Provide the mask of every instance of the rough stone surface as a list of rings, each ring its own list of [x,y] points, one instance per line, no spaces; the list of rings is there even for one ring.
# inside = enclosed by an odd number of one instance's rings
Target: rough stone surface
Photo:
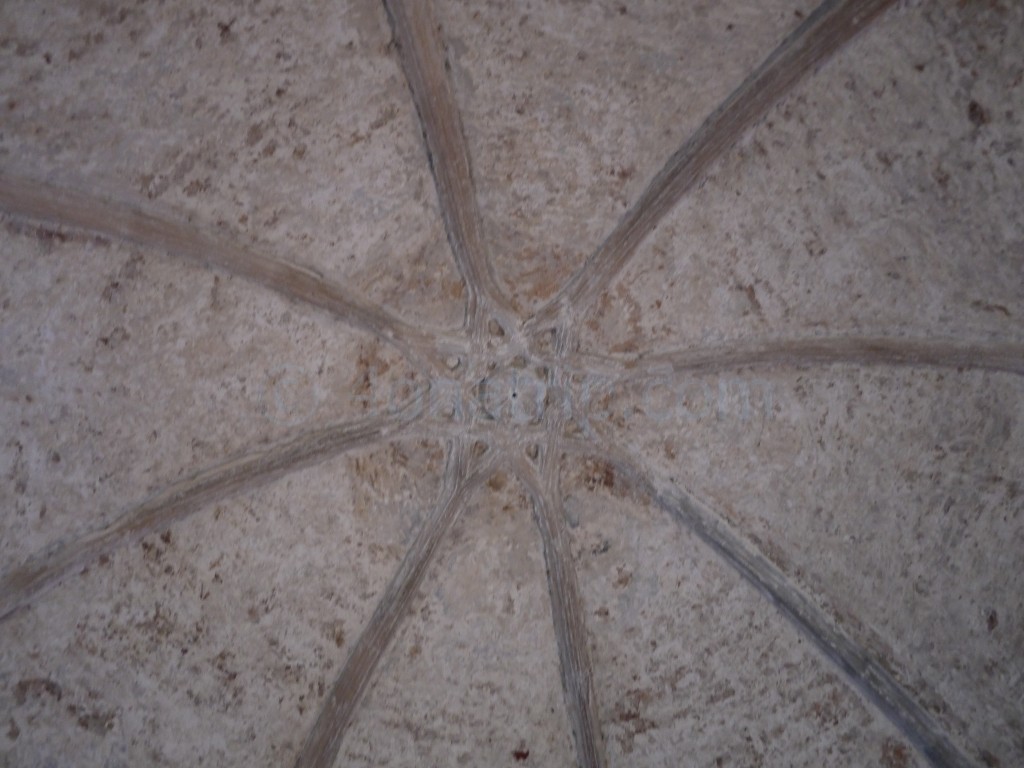
[[[542,555],[527,499],[513,482],[501,473],[496,475],[466,510],[423,585],[408,623],[381,668],[379,682],[360,715],[338,763],[356,766],[408,765],[412,755],[426,765],[572,765],[572,742],[565,715]]]
[[[840,367],[794,374],[740,373],[723,377],[696,377],[680,386],[659,384],[614,401],[608,421],[617,421],[629,409],[628,427],[614,432],[652,465],[713,503],[791,577],[817,596],[864,645],[874,649],[946,725],[979,751],[985,749],[1012,765],[1021,755],[1022,679],[1019,649],[1024,646],[1022,587],[1024,540],[1017,456],[1024,455],[1019,403],[1024,391],[1020,377],[985,374],[862,370]]]
[[[9,726],[2,758],[10,765],[179,766],[277,765],[291,763],[322,698],[426,512],[417,501],[437,494],[438,451],[400,442],[391,447],[358,454],[291,475],[268,488],[219,504],[94,566],[6,624],[0,660],[0,711]],[[383,483],[379,474],[385,466],[390,481]]]
[[[392,50],[384,11],[378,4],[360,1],[288,7],[265,3],[245,3],[221,8],[202,3],[146,4],[86,3],[74,6],[25,2],[5,3],[0,12],[3,64],[0,86],[5,98],[0,159],[60,178],[81,179],[120,197],[139,196],[215,225],[274,253],[354,285],[415,318],[445,325],[462,319],[457,300],[463,290],[450,259],[408,89]]]
[[[514,297],[528,308],[551,296],[598,243],[671,153],[814,4],[774,1],[763,3],[698,3],[692,4],[599,2],[582,5],[443,2],[439,13],[449,35],[449,51],[494,257]]]
[[[0,489],[5,509],[1,550],[6,561],[112,520],[128,505],[157,489],[229,456],[287,436],[305,423],[342,421],[388,404],[416,376],[402,357],[370,335],[338,330],[338,323],[315,312],[304,311],[239,279],[126,248],[47,235],[29,228],[9,231],[0,245],[6,269],[0,299],[4,306],[4,357],[0,369],[4,421],[12,426],[0,450],[7,481]],[[364,386],[372,376],[374,392]]]
[[[553,385],[594,383],[582,353],[563,360],[509,325],[465,353],[448,353],[420,427],[232,493],[63,577],[0,623],[0,766],[293,765],[365,627],[453,476],[447,446],[485,442],[508,462],[472,491],[430,562],[346,732],[336,765],[575,765],[577,760],[535,500],[542,496],[567,525],[568,565],[576,569],[602,746],[610,766],[926,766],[912,743],[760,593],[599,456],[556,455],[560,485],[537,482],[563,401]],[[579,350],[603,357],[602,376],[632,356],[729,341],[861,335],[1024,344],[1024,4],[993,2],[899,3],[770,111],[660,223],[577,328]],[[423,329],[457,335],[468,293],[451,252],[416,110],[383,6],[369,0],[309,3],[75,3],[12,0],[0,4],[0,168],[170,216],[262,253],[290,261]],[[910,693],[970,762],[988,768],[1024,765],[1024,376],[1002,372],[849,363],[654,377],[599,392],[587,405],[594,435],[702,500]],[[223,461],[323,427],[389,411],[428,375],[377,336],[241,278],[154,249],[1,214],[0,219],[0,578],[37,556],[103,527],[162,489]],[[806,1],[484,3],[438,0],[435,10],[496,277],[524,317],[556,292],[600,242],[677,146],[814,7]]]
[[[1019,301],[1024,278],[1024,223],[1020,211],[1024,188],[1022,65],[1012,52],[1024,44],[1024,11],[1019,4],[965,4],[892,11],[871,33],[858,38],[768,116],[712,174],[711,179],[685,201],[660,226],[588,321],[583,345],[602,351],[664,350],[728,338],[858,333],[983,339],[1024,337]]]
[[[797,753],[804,764],[852,765],[885,764],[888,755],[907,755],[906,766],[917,764],[909,747],[890,725],[867,707],[817,655],[816,651],[764,600],[718,560],[693,535],[679,529],[664,512],[646,507],[621,487],[622,481],[605,466],[592,462],[574,467],[582,486],[592,485],[593,492],[570,499],[568,512],[578,520],[573,539],[594,637],[601,702],[612,765],[668,766],[690,761],[700,765],[764,766],[785,764]]]

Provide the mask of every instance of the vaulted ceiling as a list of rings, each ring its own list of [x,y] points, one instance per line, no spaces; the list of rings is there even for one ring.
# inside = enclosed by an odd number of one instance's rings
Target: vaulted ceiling
[[[638,2],[52,2],[4,0],[0,19],[0,766],[335,765],[821,766],[1016,766],[1024,761],[1024,3],[1000,0],[894,4],[886,0]]]

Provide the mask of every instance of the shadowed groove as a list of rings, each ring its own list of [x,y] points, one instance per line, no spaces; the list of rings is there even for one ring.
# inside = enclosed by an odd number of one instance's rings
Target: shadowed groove
[[[913,697],[873,654],[850,638],[823,610],[816,605],[773,563],[758,550],[740,537],[718,513],[676,483],[652,478],[627,456],[607,445],[597,445],[582,441],[570,441],[566,447],[576,453],[598,456],[609,461],[639,490],[682,525],[691,530],[746,580],[772,602],[785,617],[792,622],[901,733],[935,768],[969,768],[973,765],[934,720],[924,705]]]
[[[551,325],[565,308],[581,313],[604,292],[625,266],[640,244],[683,196],[702,179],[712,164],[734,145],[738,139],[801,79],[849,40],[894,0],[826,0],[777,47],[769,56],[704,122],[700,127],[671,157],[607,237],[559,291],[530,321],[530,327],[539,330]]]
[[[41,553],[0,577],[0,620],[5,619],[77,569],[86,567],[105,555],[168,527],[207,506],[237,493],[264,485],[286,473],[303,468],[350,450],[396,436],[405,425],[419,416],[420,404],[414,401],[395,414],[340,424],[309,431],[261,450],[241,455],[200,471],[186,479],[168,486],[127,512],[107,527]]]
[[[178,220],[167,212],[109,199],[0,170],[0,210],[16,216],[158,250],[246,278],[285,297],[323,309],[345,322],[394,345],[408,355],[438,362],[446,348],[461,349],[464,343],[422,330],[399,319],[382,308],[366,302],[311,269],[259,253],[256,249],[242,247],[220,236],[207,233],[192,223]]]
[[[483,227],[472,176],[470,160],[460,116],[452,87],[446,72],[447,64],[437,22],[427,0],[385,0],[385,5],[399,51],[403,68],[419,117],[429,161],[450,246],[467,290],[467,322],[474,332],[483,333],[487,323],[487,312],[510,313],[509,303],[496,281],[483,236]]]
[[[842,337],[740,341],[641,355],[626,360],[590,354],[576,355],[576,362],[588,369],[596,368],[619,377],[619,383],[670,374],[705,374],[745,368],[805,367],[815,365],[851,364],[861,366],[889,366],[984,370],[1024,375],[1024,343],[1005,341],[964,342],[940,339],[867,337],[848,336]]]
[[[411,602],[441,542],[459,515],[470,493],[489,477],[494,468],[494,461],[485,456],[483,463],[470,473],[468,468],[470,449],[466,440],[448,442],[448,457],[440,499],[429,519],[422,526],[326,697],[314,726],[308,734],[294,768],[331,768],[335,763],[344,737],[357,707],[370,684],[375,670],[407,613]]]
[[[528,490],[533,504],[535,521],[542,541],[553,620],[559,655],[563,690],[575,744],[578,768],[603,768],[606,764],[595,692],[583,603],[575,568],[556,475],[547,473],[546,482],[542,482],[528,464],[521,459],[516,462],[516,475]],[[552,466],[558,459],[549,452],[545,457],[547,465]]]

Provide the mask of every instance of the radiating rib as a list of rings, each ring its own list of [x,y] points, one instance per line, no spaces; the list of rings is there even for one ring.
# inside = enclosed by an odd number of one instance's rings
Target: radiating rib
[[[353,715],[372,678],[374,672],[395,634],[442,540],[457,518],[470,493],[491,474],[494,463],[487,461],[472,473],[468,473],[469,449],[466,441],[449,442],[449,452],[441,497],[431,516],[422,526],[335,681],[325,700],[317,720],[307,737],[295,764],[295,768],[330,768],[334,764]]]
[[[534,506],[534,516],[542,540],[553,619],[560,660],[563,689],[575,743],[578,768],[602,768],[606,763],[598,713],[582,598],[571,554],[571,545],[556,483],[540,481],[529,466],[520,460],[515,473],[528,489]],[[549,460],[558,461],[549,454]]]
[[[574,362],[579,366],[619,375],[625,381],[674,373],[705,374],[747,368],[802,367],[816,365],[851,364],[861,366],[894,366],[989,370],[1024,375],[1024,343],[1005,341],[964,342],[940,339],[867,337],[848,336],[844,337],[739,341],[652,354],[622,360],[592,355],[579,355]]]
[[[394,436],[419,415],[421,405],[412,402],[394,415],[372,418],[317,429],[260,450],[245,454],[207,469],[169,486],[127,512],[107,527],[37,555],[24,564],[0,577],[0,620],[4,619],[72,572],[90,565],[102,556],[163,529],[208,505],[237,493],[263,485],[284,474],[379,440]]]
[[[438,25],[427,0],[384,0],[399,50],[403,67],[418,113],[449,242],[467,289],[467,321],[478,331],[486,322],[485,311],[508,311],[508,302],[496,281],[483,237],[483,227],[472,177],[470,160],[459,112],[447,73],[443,44],[438,33]]]
[[[846,676],[902,733],[932,764],[938,767],[968,768],[971,764],[932,718],[925,707],[908,692],[873,654],[850,638],[823,610],[814,604],[766,557],[742,539],[718,514],[675,483],[653,480],[623,453],[575,441],[567,446],[577,452],[599,455],[608,460],[659,506],[703,540],[745,579],[762,593],[840,669]]]
[[[538,329],[546,327],[555,320],[565,304],[580,313],[603,292],[626,264],[639,245],[683,195],[703,178],[709,167],[803,77],[850,39],[894,0],[825,0],[704,122],[694,135],[676,151],[604,241],[552,300],[538,311],[530,326]]]
[[[324,309],[346,322],[393,343],[405,352],[432,359],[441,358],[445,347],[461,348],[461,343],[425,332],[395,317],[382,308],[368,303],[310,269],[243,248],[219,236],[205,232],[191,223],[177,220],[165,212],[100,197],[0,170],[0,210],[21,217],[155,249],[244,277],[289,298]]]

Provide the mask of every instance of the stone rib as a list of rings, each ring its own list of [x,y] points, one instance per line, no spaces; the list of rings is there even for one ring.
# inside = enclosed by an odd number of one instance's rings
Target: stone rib
[[[486,312],[508,312],[509,304],[497,282],[484,240],[482,222],[472,176],[470,159],[459,112],[447,70],[444,47],[438,32],[439,27],[427,0],[385,0],[385,5],[399,50],[403,69],[417,110],[448,239],[457,265],[467,289],[467,322],[476,332],[482,332],[487,322]]]
[[[469,474],[467,467],[469,450],[464,441],[449,443],[449,454],[441,496],[431,516],[422,526],[330,690],[314,725],[307,736],[294,768],[331,768],[335,763],[348,727],[381,659],[392,641],[443,539],[459,515],[470,493],[491,474],[494,466],[490,460]]]
[[[93,563],[101,557],[168,527],[201,509],[235,494],[262,486],[287,473],[319,462],[353,449],[395,436],[419,414],[419,405],[415,402],[396,414],[340,424],[307,432],[263,449],[242,455],[201,471],[186,479],[168,486],[127,512],[107,527],[41,553],[0,577],[0,621],[7,618],[68,575]]]
[[[593,355],[579,355],[576,360],[580,368],[596,369],[618,376],[625,381],[674,374],[706,374],[746,368],[767,368],[820,366],[841,364],[865,366],[891,366],[983,370],[1024,375],[1024,343],[1005,341],[965,342],[941,339],[846,336],[817,338],[738,341],[644,355],[621,360]]]
[[[441,359],[445,347],[462,348],[462,342],[424,331],[397,318],[382,308],[364,301],[340,286],[331,283],[313,270],[239,246],[218,235],[210,234],[188,222],[178,220],[168,213],[147,207],[112,200],[31,178],[0,171],[0,210],[15,216],[160,251],[243,277],[288,298],[325,310],[347,323],[394,344],[405,353],[433,360]]]
[[[802,78],[813,70],[891,4],[894,0],[825,0],[745,81],[709,116],[695,133],[672,156],[603,242],[553,298],[538,311],[530,323],[530,327],[539,330],[550,326],[565,308],[581,313],[603,293],[625,266],[640,244],[682,197],[704,177],[710,167],[753,125]]]
[[[914,698],[872,653],[849,637],[826,612],[817,606],[772,562],[738,535],[719,514],[675,483],[653,479],[621,451],[574,441],[569,447],[576,452],[601,456],[609,461],[642,492],[678,522],[692,531],[746,580],[773,603],[845,676],[903,735],[935,768],[969,768],[973,765],[934,720],[923,704]]]
[[[542,483],[529,466],[519,460],[516,474],[526,487],[532,499],[535,520],[542,541],[554,627],[559,654],[562,684],[570,723],[572,728],[579,768],[604,768],[606,761],[597,705],[582,596],[571,554],[571,544],[556,482]]]

